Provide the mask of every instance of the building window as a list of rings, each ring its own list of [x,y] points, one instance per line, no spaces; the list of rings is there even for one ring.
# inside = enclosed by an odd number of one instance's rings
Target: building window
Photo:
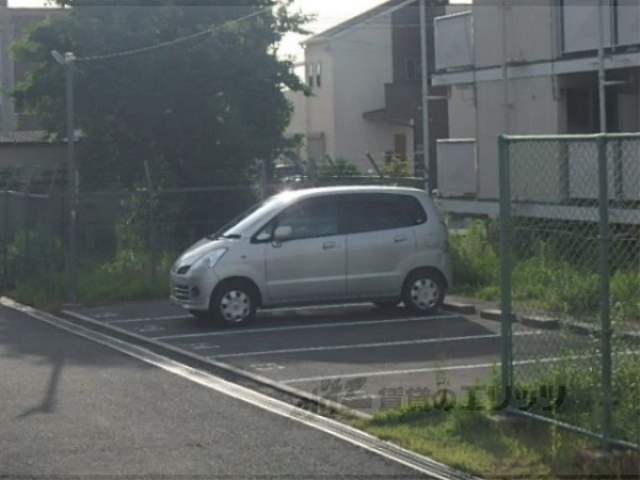
[[[321,72],[322,74],[321,68],[321,64],[319,61],[316,66],[316,85],[319,87],[321,87]]]
[[[309,87],[313,87],[314,83],[314,67],[311,63],[311,65],[308,65],[308,85]]]
[[[421,78],[421,64],[420,60],[414,59],[406,59],[406,80],[417,80]]]

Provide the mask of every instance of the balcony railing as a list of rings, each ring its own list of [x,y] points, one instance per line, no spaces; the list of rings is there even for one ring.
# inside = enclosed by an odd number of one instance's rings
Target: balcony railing
[[[436,70],[442,70],[458,68],[468,68],[474,66],[474,45],[473,16],[472,11],[464,11],[466,12],[457,13],[434,18],[435,52],[435,64]]]
[[[563,49],[563,53],[573,53],[597,49],[599,45],[599,19],[600,15],[599,0],[564,0],[561,9]],[[619,0],[615,3],[611,0],[601,0],[603,4],[604,47],[621,46],[640,44],[640,11],[636,0]]]

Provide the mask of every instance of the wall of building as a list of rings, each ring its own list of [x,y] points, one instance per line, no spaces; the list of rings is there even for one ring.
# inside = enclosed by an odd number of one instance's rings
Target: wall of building
[[[462,85],[450,86],[450,97],[448,101],[449,133],[449,138],[476,138],[476,127],[475,88],[473,84],[466,84]]]
[[[561,114],[561,102],[555,99],[551,77],[532,77],[530,78],[511,80],[509,84],[510,109],[505,113],[504,104],[504,83],[500,81],[478,83],[477,90],[479,119],[477,125],[477,139],[479,186],[478,198],[497,200],[499,191],[498,184],[498,135],[505,133],[516,135],[534,135],[557,134],[560,128]]]
[[[394,134],[405,134],[408,154],[413,155],[413,128],[388,123],[367,121],[363,117],[363,113],[385,108],[385,84],[393,82],[392,41],[391,14],[386,14],[368,20],[354,27],[332,41],[332,49],[335,71],[335,97],[336,143],[333,151],[334,155],[350,159],[366,172],[371,166],[365,155],[368,150],[374,158],[381,159],[386,151],[394,151]]]
[[[306,131],[308,138],[308,142],[312,142],[314,138],[322,134],[324,140],[323,154],[333,155],[335,151],[336,139],[335,134],[336,128],[334,112],[335,98],[335,78],[333,53],[328,43],[308,45],[305,54],[305,64],[314,66],[314,71],[319,63],[321,67],[321,86],[317,87],[314,73],[313,95],[306,98]],[[308,67],[305,71],[305,82],[308,82]],[[317,152],[317,147],[311,150]]]

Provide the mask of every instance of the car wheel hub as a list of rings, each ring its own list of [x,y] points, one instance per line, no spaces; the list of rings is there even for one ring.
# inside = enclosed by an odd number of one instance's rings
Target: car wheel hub
[[[415,305],[422,309],[427,309],[436,305],[440,295],[439,289],[436,283],[428,279],[420,279],[413,284],[411,291],[411,298]]]
[[[249,316],[251,309],[251,300],[243,291],[231,291],[224,296],[221,303],[221,311],[226,320],[234,322],[240,322]]]

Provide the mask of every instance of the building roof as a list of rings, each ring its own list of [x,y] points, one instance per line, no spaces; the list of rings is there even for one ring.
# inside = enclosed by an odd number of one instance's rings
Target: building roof
[[[339,24],[331,28],[313,36],[302,42],[303,45],[315,44],[323,42],[344,32],[359,24],[383,14],[387,13],[389,10],[413,3],[417,0],[390,0],[370,10],[366,11]]]

